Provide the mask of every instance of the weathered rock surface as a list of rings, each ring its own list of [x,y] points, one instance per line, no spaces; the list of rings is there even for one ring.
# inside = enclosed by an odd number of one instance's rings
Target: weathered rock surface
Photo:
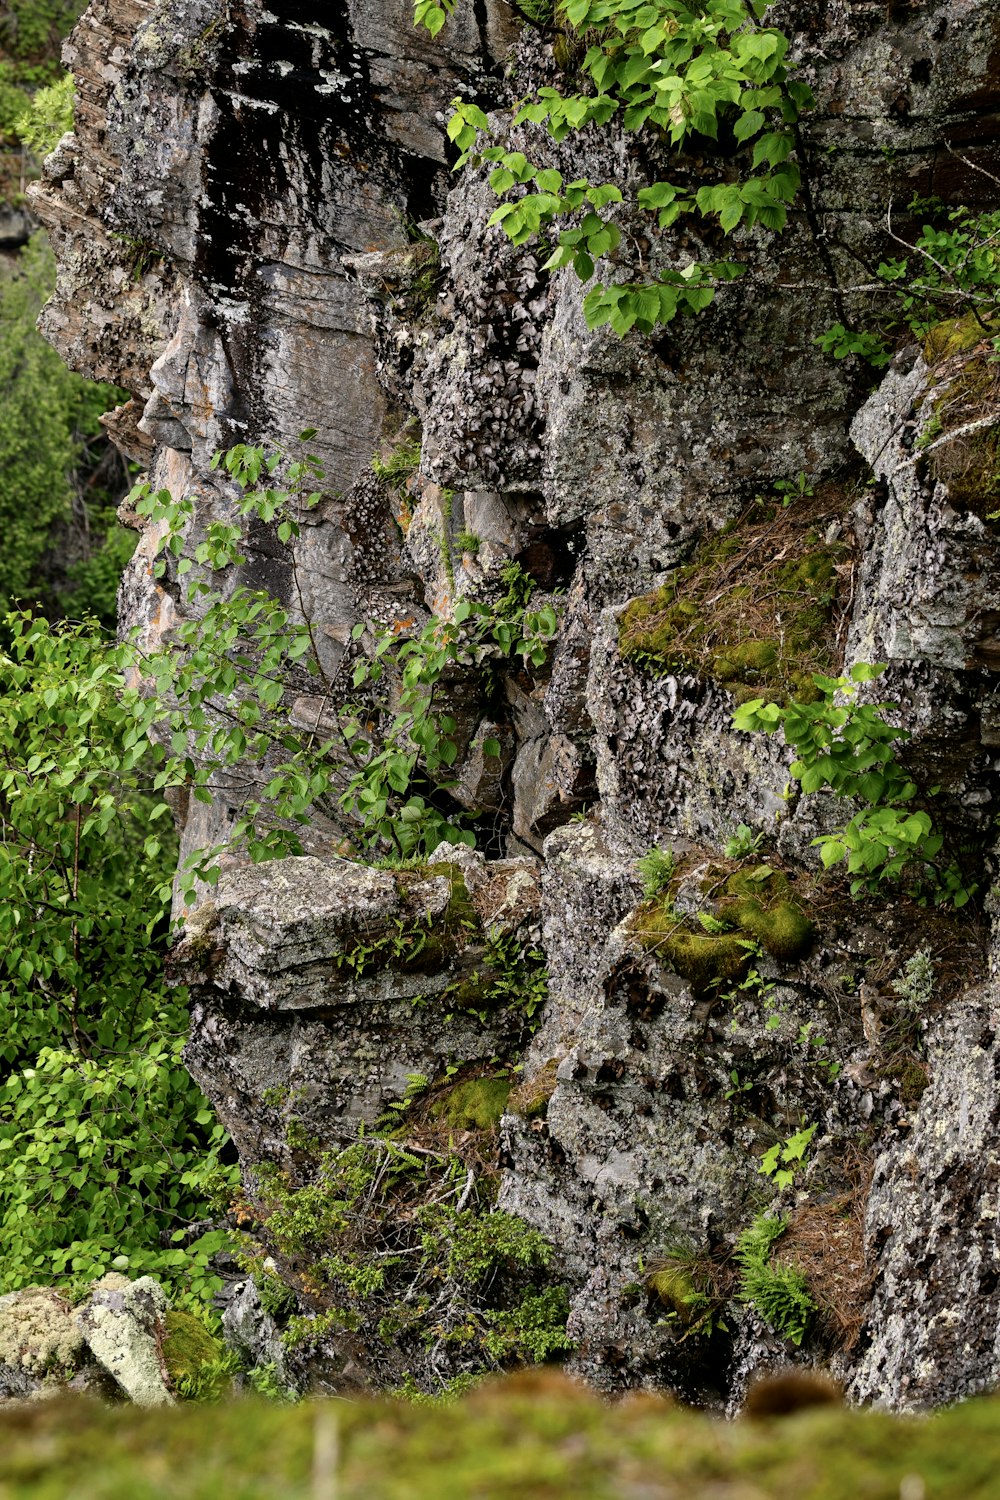
[[[966,993],[927,1039],[931,1082],[908,1137],[878,1157],[867,1212],[867,1232],[877,1270],[865,1334],[868,1345],[856,1371],[851,1392],[859,1400],[921,1408],[994,1387],[1000,1370],[1000,1247],[997,1235],[1000,1174],[997,1140],[1000,1105],[997,1084],[997,1000],[995,984]]]
[[[0,1297],[0,1400],[41,1400],[65,1391],[84,1392],[112,1402],[130,1401],[142,1407],[173,1404],[173,1373],[167,1355],[178,1321],[194,1323],[200,1334],[203,1355],[213,1351],[213,1341],[190,1315],[169,1311],[167,1294],[156,1280],[146,1275],[133,1281],[118,1272],[109,1272],[94,1283],[85,1302],[74,1307],[59,1291],[46,1287],[31,1287]]]
[[[492,994],[496,978],[488,962],[486,938],[509,935],[529,946],[537,934],[539,897],[537,864],[526,857],[487,865],[480,855],[456,851],[456,858],[398,874],[343,861],[328,863],[304,856],[223,877],[213,914],[201,908],[194,928],[174,952],[175,969],[191,988],[195,1007],[186,1062],[235,1138],[245,1162],[285,1156],[284,1125],[295,1118],[325,1147],[355,1140],[359,1125],[371,1126],[405,1095],[411,1075],[438,1076],[452,1057],[472,1061],[507,1052],[523,1031],[523,1015]]]
[[[110,1273],[96,1283],[88,1303],[77,1315],[77,1324],[99,1364],[135,1404],[142,1406],[167,1405],[174,1400],[167,1383],[164,1364],[160,1351],[163,1320],[168,1304],[163,1288],[151,1277],[142,1277],[133,1282],[117,1273]]]
[[[337,827],[317,824],[305,858],[226,872],[214,902],[195,914],[173,961],[194,997],[188,1064],[235,1138],[251,1188],[260,1163],[288,1164],[290,1123],[335,1150],[405,1099],[408,1077],[508,1059],[525,1045],[525,1017],[509,997],[492,1007],[485,955],[492,935],[545,950],[551,994],[522,1063],[525,1106],[502,1126],[500,1202],[549,1235],[569,1296],[575,1367],[604,1388],[661,1383],[713,1404],[738,1401],[753,1371],[797,1355],[748,1309],[730,1306],[727,1329],[699,1340],[648,1290],[648,1264],[679,1251],[731,1270],[735,1236],[766,1205],[790,1213],[789,1240],[842,1319],[818,1331],[812,1357],[833,1360],[859,1398],[905,1407],[952,1399],[997,1379],[992,991],[981,988],[976,935],[905,900],[854,905],[812,882],[813,840],[845,816],[831,797],[784,799],[790,758],[779,744],[732,730],[733,695],[707,672],[662,674],[618,654],[620,611],[779,478],[843,479],[859,453],[880,479],[836,525],[851,563],[837,597],[846,659],[889,663],[872,696],[898,699],[909,759],[953,832],[982,848],[996,812],[1000,584],[994,524],[917,461],[916,443],[940,394],[917,350],[898,359],[877,392],[857,361],[830,362],[814,341],[829,322],[865,318],[871,269],[889,252],[885,214],[918,194],[988,205],[1000,118],[1000,20],[989,0],[775,6],[818,101],[798,147],[808,188],[782,237],[742,236],[734,248],[753,268],[706,313],[647,340],[585,329],[574,279],[544,272],[538,246],[515,249],[487,221],[495,202],[479,168],[448,177],[442,113],[456,92],[491,104],[558,76],[551,48],[493,4],[460,10],[436,43],[412,31],[402,0],[359,0],[317,21],[291,3],[226,8],[215,0],[94,0],[68,47],[80,94],[76,130],[50,159],[36,204],[60,255],[60,285],[44,326],[73,364],[133,392],[110,429],[147,463],[152,482],[195,497],[192,541],[232,513],[233,494],[209,463],[214,448],[244,439],[291,446],[309,424],[329,487],[293,547],[256,527],[231,582],[266,588],[313,624],[320,664],[335,684],[358,620],[423,622],[462,591],[486,598],[511,557],[566,600],[559,640],[544,673],[509,672],[485,713],[475,669],[456,670],[445,687],[460,727],[462,799],[490,809],[493,861],[459,851],[408,872],[366,868],[337,856]],[[684,859],[670,894],[685,922],[719,921],[720,845],[742,824],[768,839],[758,857],[781,869],[815,930],[807,952],[758,954],[713,988],[647,936],[637,855],[669,842]],[[517,138],[567,173],[643,183],[664,164],[634,137],[593,131],[556,147],[525,126]],[[177,576],[150,573],[157,535],[147,527],[121,590],[122,620],[154,648],[188,610]],[[180,808],[185,852],[223,836],[240,790],[220,779],[212,808]],[[759,1169],[761,1155],[813,1123],[810,1159],[781,1194]],[[421,467],[398,492],[369,471],[402,432],[422,435]],[[924,1013],[906,1014],[897,985],[905,962],[926,945],[939,975]],[[338,699],[288,681],[292,722],[333,721]],[[263,1359],[275,1341],[248,1292],[232,1336]],[[858,1233],[845,1250],[838,1214],[855,1224],[874,1156],[866,1264]],[[502,743],[499,772],[475,746],[487,731]],[[680,244],[668,234],[640,252],[669,259]],[[627,222],[621,273],[641,250]]]

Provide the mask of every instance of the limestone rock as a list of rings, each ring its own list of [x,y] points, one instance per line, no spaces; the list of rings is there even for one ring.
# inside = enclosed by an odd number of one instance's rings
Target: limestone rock
[[[77,1315],[77,1326],[98,1362],[136,1405],[147,1406],[172,1404],[174,1399],[166,1382],[159,1346],[167,1300],[162,1288],[152,1277],[142,1277],[133,1282],[115,1273],[110,1273],[95,1284],[88,1303]]]

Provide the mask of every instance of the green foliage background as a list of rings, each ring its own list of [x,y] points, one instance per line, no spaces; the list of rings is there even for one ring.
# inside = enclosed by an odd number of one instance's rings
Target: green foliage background
[[[51,609],[55,604],[70,612],[85,607],[109,623],[113,621],[116,580],[134,545],[134,536],[113,524],[114,497],[96,485],[84,489],[106,447],[97,418],[121,397],[115,387],[88,381],[70,371],[37,331],[34,323],[55,282],[54,257],[43,234],[35,234],[7,273],[0,264],[0,527],[5,542],[0,554],[0,600],[40,599]],[[100,540],[89,558],[82,551],[75,574],[55,587],[44,578],[41,564],[53,545],[58,525],[68,520],[77,493],[89,527]]]
[[[114,1265],[156,1273],[183,1299],[203,1297],[216,1286],[206,1262],[226,1237],[215,1231],[187,1243],[189,1226],[205,1216],[207,1195],[235,1186],[235,1168],[225,1164],[226,1138],[180,1061],[187,1020],[184,993],[166,990],[161,972],[176,848],[168,807],[150,788],[154,777],[136,696],[125,691],[122,654],[94,623],[54,625],[21,612],[0,620],[0,1057],[0,1288],[92,1278]]]
[[[36,330],[36,320],[55,283],[54,257],[41,231],[17,254],[0,258],[0,663],[0,1293],[35,1283],[83,1283],[112,1266],[158,1275],[182,1301],[201,1304],[217,1284],[208,1261],[225,1236],[199,1232],[212,1192],[225,1192],[236,1176],[227,1139],[184,1067],[180,1056],[187,1025],[185,995],[166,990],[161,973],[176,842],[162,792],[152,792],[148,745],[123,694],[122,662],[112,640],[118,580],[135,538],[115,521],[115,507],[128,482],[97,420],[124,395],[72,373]],[[60,43],[82,10],[84,0],[9,0],[0,13],[0,197],[13,202],[71,119],[72,85],[59,63]],[[83,618],[83,624],[49,624],[38,611]],[[17,602],[31,610],[2,612]]]

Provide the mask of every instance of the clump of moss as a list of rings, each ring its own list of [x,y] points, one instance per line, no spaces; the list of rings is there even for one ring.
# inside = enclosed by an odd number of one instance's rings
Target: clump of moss
[[[727,908],[740,930],[753,936],[769,954],[782,963],[790,963],[803,957],[811,945],[814,935],[814,924],[790,901],[780,901],[768,908],[754,897],[744,897]]]
[[[619,620],[619,648],[623,657],[658,672],[689,672],[722,682],[740,700],[761,695],[783,703],[793,697],[807,702],[816,696],[813,673],[829,673],[835,667],[836,643],[832,620],[838,585],[838,565],[847,551],[842,544],[825,542],[820,528],[832,513],[827,503],[808,501],[803,511],[780,517],[781,544],[769,539],[776,522],[771,508],[762,504],[738,532],[732,524],[704,543],[689,564],[675,571],[662,587],[629,603]]]
[[[736,871],[725,880],[719,910],[719,918],[730,923],[755,940],[773,957],[783,963],[795,962],[803,957],[811,945],[815,935],[815,925],[804,913],[786,876],[769,865],[761,865]]]
[[[171,1386],[182,1394],[192,1399],[210,1399],[221,1394],[231,1383],[224,1346],[220,1340],[212,1336],[202,1322],[191,1314],[179,1309],[169,1309],[165,1315],[161,1353]]]
[[[970,313],[965,316],[943,320],[930,329],[925,338],[923,348],[925,362],[932,368],[943,361],[972,350],[983,339],[983,328]]]
[[[689,982],[697,995],[720,991],[743,981],[750,969],[757,944],[781,963],[795,962],[806,954],[815,936],[815,925],[805,913],[786,876],[768,864],[740,869],[729,875],[715,867],[708,871],[702,888],[715,899],[716,913],[706,913],[700,926],[692,919],[677,912],[668,895],[644,902],[632,917],[632,930],[645,948],[662,959]]]
[[[486,1130],[495,1126],[504,1113],[511,1090],[510,1077],[495,1077],[471,1080],[455,1085],[433,1104],[430,1111],[431,1116],[456,1129],[473,1130]]]
[[[694,994],[701,995],[738,984],[748,973],[752,957],[751,946],[744,937],[732,932],[710,933],[694,929],[689,919],[679,915],[669,902],[653,900],[645,903],[636,910],[632,920],[632,930],[644,947],[690,982]]]
[[[544,1117],[547,1111],[549,1101],[557,1085],[558,1059],[553,1058],[548,1060],[540,1071],[530,1078],[523,1080],[511,1093],[507,1105],[508,1111],[528,1120]]]
[[[685,1258],[678,1256],[667,1256],[651,1265],[646,1276],[646,1286],[648,1291],[656,1296],[661,1304],[676,1315],[680,1322],[688,1327],[704,1310],[707,1298],[696,1288],[690,1264]]]

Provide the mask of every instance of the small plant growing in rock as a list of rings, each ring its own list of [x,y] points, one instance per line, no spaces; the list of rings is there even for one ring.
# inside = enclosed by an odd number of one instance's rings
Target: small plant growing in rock
[[[800,471],[794,479],[780,479],[774,482],[774,489],[781,498],[783,508],[788,508],[794,500],[810,498],[815,494],[815,490],[804,471]]]
[[[910,738],[908,731],[890,725],[881,713],[896,704],[859,705],[855,700],[860,684],[875,680],[885,669],[885,665],[859,663],[844,677],[813,676],[821,697],[815,702],[792,702],[784,706],[758,698],[739,706],[732,719],[736,729],[771,734],[781,729],[786,743],[798,753],[790,772],[806,794],[825,790],[863,805],[839,831],[815,839],[825,869],[846,860],[853,895],[875,889],[881,881],[915,875],[931,881],[938,901],[949,901],[958,909],[974,894],[955,867],[937,862],[944,842],[926,811],[911,806],[919,790],[895,757],[893,744]]]
[[[796,1174],[804,1164],[805,1156],[817,1128],[815,1123],[783,1141],[775,1143],[763,1156],[759,1169],[762,1174],[770,1178],[780,1190],[790,1186]]]
[[[821,350],[837,360],[842,360],[851,355],[856,355],[869,363],[876,369],[882,369],[890,363],[892,352],[885,341],[880,335],[848,329],[844,324],[837,322],[813,340]]]
[[[917,949],[907,960],[900,975],[892,982],[892,988],[898,998],[901,1007],[915,1016],[923,1013],[933,996],[936,978],[932,956],[929,948],[923,947]]]
[[[740,1234],[734,1255],[740,1268],[740,1299],[753,1305],[779,1336],[787,1338],[797,1346],[801,1345],[818,1307],[810,1294],[805,1274],[796,1267],[772,1261],[774,1246],[788,1228],[788,1218],[760,1215]]]
[[[421,457],[421,445],[419,440],[414,438],[402,438],[387,456],[376,455],[372,460],[371,466],[374,473],[397,491],[403,489],[410,478],[418,471]]]
[[[755,834],[751,828],[745,823],[740,823],[735,831],[726,841],[724,847],[724,854],[729,859],[740,860],[752,857],[758,852],[764,840],[764,835],[760,833]]]
[[[650,1259],[644,1267],[639,1264],[645,1290],[666,1312],[665,1322],[685,1329],[678,1342],[691,1338],[709,1338],[717,1331],[728,1331],[722,1315],[726,1300],[719,1287],[719,1270],[708,1253],[698,1251],[683,1243],[668,1248],[663,1255]]]
[[[642,879],[644,896],[648,899],[655,897],[668,889],[677,869],[677,860],[675,852],[671,849],[662,849],[654,847],[637,861],[637,869]]]

